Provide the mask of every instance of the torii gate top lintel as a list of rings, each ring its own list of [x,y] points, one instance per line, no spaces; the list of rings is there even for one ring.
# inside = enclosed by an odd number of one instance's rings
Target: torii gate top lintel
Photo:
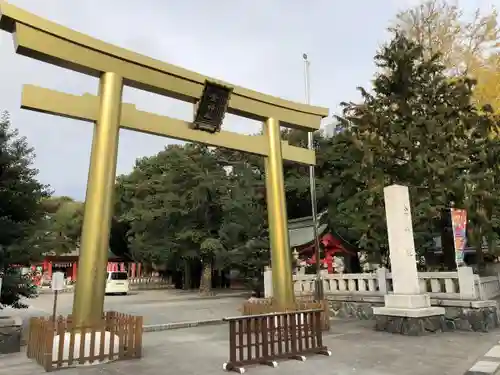
[[[0,28],[13,34],[15,39],[16,53],[82,73],[98,77],[103,73],[112,71],[122,76],[126,85],[194,103],[200,98],[206,80],[231,86],[233,91],[227,112],[249,118],[264,121],[271,117],[280,121],[283,126],[309,131],[319,130],[321,118],[328,116],[328,109],[294,102],[225,83],[168,63],[163,62],[104,42],[45,19],[5,2],[0,1]]]

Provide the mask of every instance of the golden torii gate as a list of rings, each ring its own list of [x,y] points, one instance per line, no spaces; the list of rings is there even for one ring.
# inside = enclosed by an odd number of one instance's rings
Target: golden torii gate
[[[294,300],[282,161],[287,160],[309,165],[315,165],[315,151],[293,146],[281,140],[279,125],[309,131],[319,130],[321,118],[328,116],[328,109],[296,103],[218,81],[173,65],[117,47],[39,17],[5,2],[0,2],[0,28],[13,34],[16,53],[100,79],[98,96],[89,95],[77,96],[29,85],[23,87],[21,108],[95,123],[86,195],[79,264],[79,275],[75,290],[73,309],[73,319],[76,326],[93,325],[101,319],[103,311],[107,255],[116,171],[119,131],[120,127],[131,130],[246,152],[265,157],[266,184],[271,254],[273,269],[273,294],[280,305],[288,304]],[[193,128],[193,123],[138,110],[133,104],[122,104],[122,90],[125,85],[196,104],[195,109],[207,118],[218,117],[220,121],[208,132]],[[263,122],[263,135],[252,136],[219,130],[225,110],[230,113]],[[226,99],[213,114],[211,104],[202,105],[210,89]]]

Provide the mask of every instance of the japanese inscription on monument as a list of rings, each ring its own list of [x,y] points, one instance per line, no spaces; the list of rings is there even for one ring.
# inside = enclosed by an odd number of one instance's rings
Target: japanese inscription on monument
[[[414,242],[413,232],[412,227],[412,222],[411,213],[409,205],[405,204],[403,209],[405,221],[405,223],[404,221],[405,227],[404,231],[405,235],[411,238],[411,241],[407,242],[413,244]],[[411,246],[408,246],[406,250],[406,251],[409,256],[413,256],[415,255],[414,246],[415,245]]]

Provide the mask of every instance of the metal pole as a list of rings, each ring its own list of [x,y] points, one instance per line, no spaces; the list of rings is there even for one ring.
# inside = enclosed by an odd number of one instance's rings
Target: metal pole
[[[310,191],[311,201],[311,206],[313,226],[314,244],[314,250],[316,261],[316,275],[315,296],[317,300],[323,299],[323,283],[321,275],[320,248],[319,235],[318,231],[317,208],[316,186],[315,181],[315,169],[313,164],[309,168]],[[304,72],[305,94],[306,103],[310,105],[310,88],[309,69],[310,63],[307,54],[303,53],[304,65]],[[308,132],[308,148],[312,150],[314,149],[314,143],[313,132]]]

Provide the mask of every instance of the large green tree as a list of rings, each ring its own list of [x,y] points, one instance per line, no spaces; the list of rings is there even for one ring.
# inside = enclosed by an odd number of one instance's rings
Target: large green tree
[[[49,194],[47,188],[36,179],[38,171],[33,167],[34,151],[28,144],[26,138],[19,136],[18,131],[12,128],[8,113],[3,113],[0,118],[0,269],[2,280],[2,289],[0,295],[0,306],[10,305],[17,308],[24,307],[21,297],[32,297],[35,291],[30,287],[29,278],[20,274],[18,266],[28,265],[33,261],[40,260],[41,250],[37,246],[39,238],[43,235],[43,222],[45,211],[41,203]]]
[[[220,232],[220,238],[228,252],[226,259],[226,267],[239,272],[239,276],[251,289],[259,292],[263,291],[262,277],[265,266],[269,265],[269,244],[267,226],[267,213],[265,183],[265,176],[263,172],[262,158],[229,150],[219,149],[215,154],[220,163],[224,164],[228,173],[229,188],[223,200],[223,220]]]
[[[337,162],[337,169],[332,167],[332,173],[338,175],[336,184],[332,184],[329,217],[336,227],[345,228],[355,233],[361,248],[376,255],[387,248],[384,214],[383,187],[392,184],[409,185],[411,195],[416,246],[418,250],[425,251],[431,244],[432,235],[436,232],[440,209],[451,205],[472,209],[471,197],[466,188],[476,186],[473,173],[469,173],[471,166],[471,134],[477,132],[479,120],[484,120],[471,103],[474,83],[466,78],[449,79],[445,72],[445,67],[439,63],[439,55],[428,59],[423,48],[397,32],[393,40],[381,49],[375,58],[379,71],[374,80],[371,91],[360,88],[363,99],[362,103],[343,103],[344,110],[340,120],[345,130],[332,139],[332,154],[339,160],[343,154],[345,160]],[[477,136],[476,142],[484,142],[486,138]]]
[[[83,219],[83,212],[84,206],[82,202],[76,201],[69,197],[64,196],[58,197],[53,196],[43,200],[42,205],[46,213],[44,227],[44,237],[40,239],[39,244],[45,253],[56,254],[64,254],[75,250],[79,245]]]
[[[225,248],[219,237],[219,233],[223,220],[223,200],[228,191],[227,173],[208,147],[188,144],[184,146],[171,145],[155,156],[138,160],[131,174],[119,180],[119,210],[123,211],[120,221],[129,223],[128,239],[133,257],[151,264],[179,266],[188,261],[197,261],[202,263],[203,269],[199,292],[205,293],[210,292],[212,269],[218,266],[225,253]]]

